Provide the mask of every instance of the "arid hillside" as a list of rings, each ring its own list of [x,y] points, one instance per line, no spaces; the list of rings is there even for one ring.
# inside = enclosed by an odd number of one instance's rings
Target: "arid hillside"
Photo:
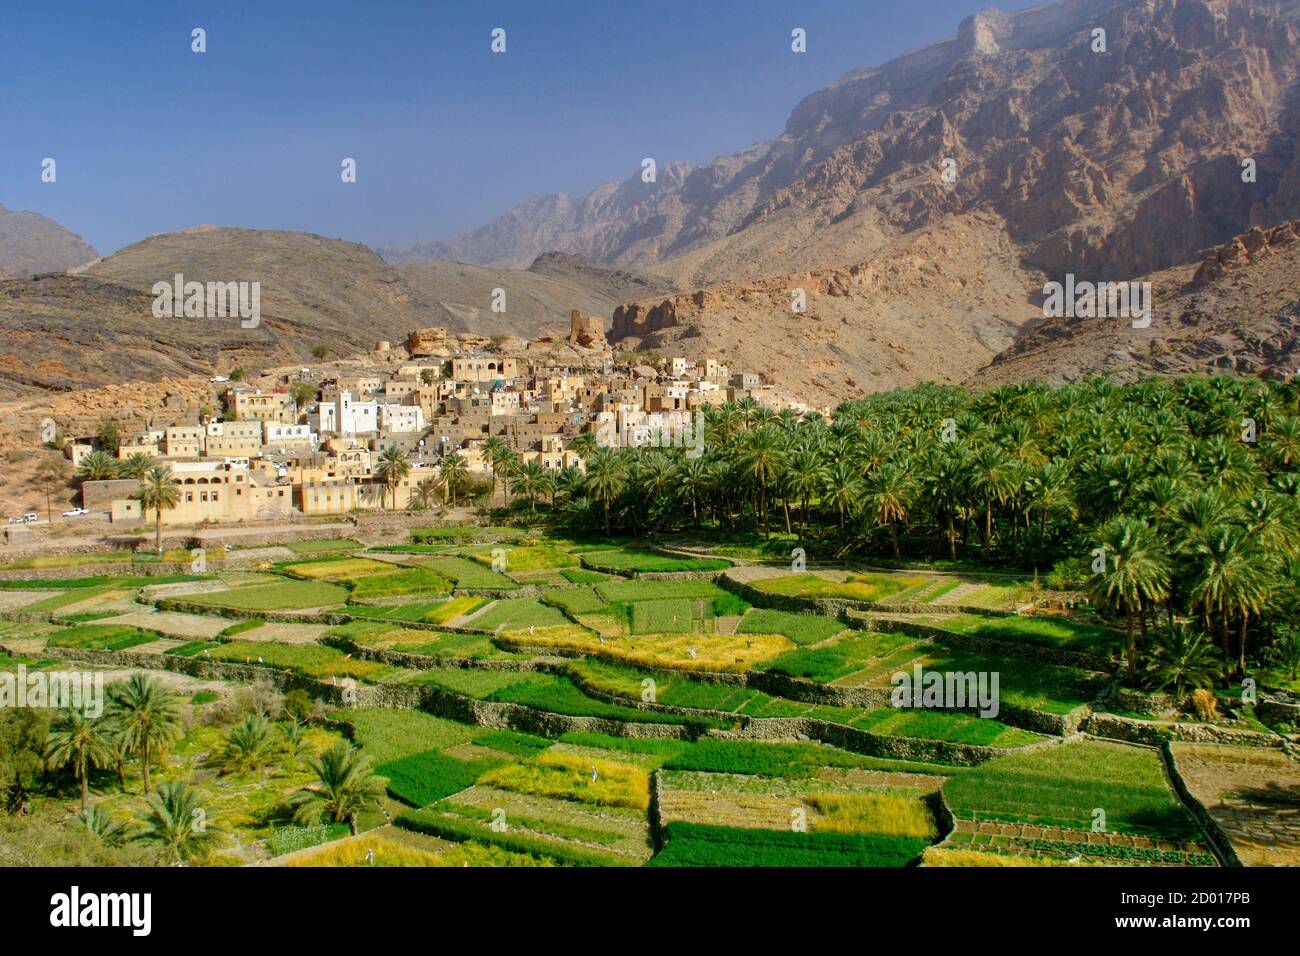
[[[1131,321],[1115,319],[1037,319],[1019,340],[973,377],[972,384],[983,387],[1039,377],[1055,384],[1101,374],[1122,382],[1153,374],[1202,374],[1218,371],[1263,372],[1289,377],[1300,371],[1300,222],[1291,222],[1268,231],[1255,229],[1209,252],[1200,266],[1170,269],[1150,277],[1156,301],[1149,329],[1134,328]]]
[[[48,217],[32,212],[11,210],[0,204],[0,278],[19,277],[48,272],[56,272],[83,265],[95,259],[99,254],[78,236]]]
[[[154,379],[309,359],[314,345],[325,344],[336,354],[372,348],[377,339],[402,340],[410,329],[429,323],[414,308],[411,297],[396,271],[364,246],[302,233],[202,227],[151,237],[74,274],[0,281],[0,395],[18,397],[35,389],[65,390],[108,383],[120,379]],[[256,328],[244,328],[238,318],[154,318],[153,283],[170,282],[178,272],[189,282],[260,282],[261,321]]]
[[[610,336],[614,348],[656,350],[665,355],[722,356],[735,370],[755,371],[809,403],[832,406],[845,399],[927,380],[955,382],[965,379],[1011,344],[1018,330],[1041,312],[1027,300],[1025,289],[1042,280],[1019,264],[1013,244],[987,215],[954,217],[940,226],[919,234],[898,250],[845,267],[774,277],[756,282],[723,284],[690,293],[626,304],[615,311]]]

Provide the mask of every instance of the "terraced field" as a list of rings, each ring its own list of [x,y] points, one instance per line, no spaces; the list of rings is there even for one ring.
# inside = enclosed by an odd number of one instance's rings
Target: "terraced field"
[[[854,866],[1056,864],[1214,865],[1207,841],[1175,792],[1157,749],[1086,737],[1065,741],[1028,729],[1088,707],[1111,687],[1118,632],[1078,618],[909,612],[947,602],[993,609],[1024,598],[1022,586],[908,573],[768,575],[750,583],[774,597],[848,597],[878,606],[834,616],[753,606],[711,580],[630,578],[680,566],[677,559],[631,547],[533,537],[484,545],[438,536],[425,553],[369,551],[344,538],[309,547],[274,571],[229,571],[177,580],[116,578],[0,587],[0,671],[75,666],[78,651],[156,657],[151,671],[197,695],[233,691],[166,670],[194,659],[281,671],[306,690],[325,739],[347,739],[368,757],[387,794],[365,820],[387,865],[725,865]],[[1295,835],[1290,758],[1276,750],[1175,746],[1190,786],[1250,862],[1289,861]],[[245,860],[273,852],[293,864],[369,865],[344,833],[288,823],[282,791],[255,796],[240,785],[246,812],[226,849]],[[997,674],[1000,703],[1016,706],[991,718],[953,706],[880,706],[898,673],[923,672]],[[221,753],[224,730],[185,739],[186,766],[204,774],[198,747]],[[348,677],[358,682],[357,706],[341,700],[337,684]],[[1044,662],[1041,650],[1059,650],[1079,666]],[[275,779],[298,784],[303,770],[295,764]],[[491,566],[504,549],[507,572]],[[957,819],[948,833],[944,805]]]

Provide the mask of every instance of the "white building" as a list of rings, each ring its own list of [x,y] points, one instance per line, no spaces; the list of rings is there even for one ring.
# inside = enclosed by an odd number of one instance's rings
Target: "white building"
[[[379,422],[381,430],[391,433],[406,433],[423,431],[424,425],[424,416],[422,407],[415,405],[384,404],[379,407]]]
[[[322,398],[316,413],[309,416],[309,424],[314,424],[318,433],[333,433],[344,436],[378,432],[378,403],[374,401],[356,402],[351,392],[344,389],[331,398]]]

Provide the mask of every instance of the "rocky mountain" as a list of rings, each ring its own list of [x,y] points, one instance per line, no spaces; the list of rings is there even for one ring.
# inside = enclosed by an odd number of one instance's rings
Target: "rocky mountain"
[[[523,269],[544,252],[557,251],[579,255],[601,262],[654,262],[663,256],[665,238],[679,229],[686,207],[679,194],[691,170],[688,164],[672,161],[656,171],[656,183],[643,183],[640,171],[625,181],[604,183],[581,199],[555,193],[533,198],[493,222],[445,241],[379,247],[379,253],[390,262],[399,263],[435,260],[453,260]]]
[[[415,306],[426,318],[428,324],[446,326],[449,330],[489,334],[510,334],[528,338],[547,328],[567,331],[568,316],[571,309],[606,317],[623,301],[678,291],[673,282],[656,276],[599,265],[583,257],[559,253],[545,253],[524,269],[479,266],[453,261],[415,262],[400,265],[396,268],[412,295]],[[494,312],[491,307],[495,288],[505,291],[505,312]]]
[[[426,324],[397,272],[365,246],[301,233],[203,227],[150,237],[74,274],[0,281],[0,395],[23,395],[34,389],[66,390],[127,379],[211,374],[212,370],[308,359],[314,345],[326,343],[336,354],[371,349],[378,339],[403,340],[410,329]],[[238,318],[154,318],[152,286],[158,282],[171,282],[178,272],[189,282],[260,282],[261,321],[256,328],[244,328]]]
[[[726,283],[687,293],[622,305],[614,311],[610,339],[615,350],[654,350],[665,356],[720,357],[734,369],[759,372],[764,381],[815,405],[833,406],[844,400],[925,380],[961,382],[1012,344],[1018,331],[1042,313],[1027,301],[1024,290],[1042,277],[1020,265],[1015,247],[998,223],[984,213],[955,217],[884,253],[846,267],[833,267],[759,281]]]
[[[96,258],[99,254],[78,236],[51,219],[37,213],[11,210],[0,204],[0,278],[19,277],[48,272],[59,272],[82,265]]]
[[[1199,266],[1170,269],[1150,276],[1155,300],[1150,328],[1134,328],[1132,321],[1112,319],[1037,319],[1012,346],[972,378],[973,384],[984,386],[1038,378],[1058,383],[1099,375],[1130,381],[1152,374],[1179,375],[1234,371],[1292,376],[1300,369],[1300,219],[1268,230],[1255,228],[1206,253]]]
[[[514,263],[548,248],[661,272],[688,289],[853,265],[906,248],[914,238],[958,216],[999,232],[981,240],[992,248],[1006,239],[1024,267],[1118,281],[1193,260],[1201,250],[1256,225],[1274,224],[1300,211],[1300,84],[1300,0],[1065,0],[1015,13],[986,10],[964,21],[956,37],[906,54],[880,67],[857,70],[799,103],[779,137],[700,168],[672,167],[650,186],[636,178],[603,185],[582,200],[556,195],[533,200],[487,226],[403,255],[451,254],[477,262]]]

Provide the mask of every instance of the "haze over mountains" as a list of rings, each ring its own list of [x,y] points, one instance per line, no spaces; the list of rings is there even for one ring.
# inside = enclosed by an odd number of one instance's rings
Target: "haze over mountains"
[[[452,239],[379,249],[304,234],[205,228],[150,238],[70,278],[0,284],[0,386],[58,388],[84,376],[206,369],[222,363],[302,357],[317,340],[358,350],[421,325],[526,335],[563,325],[571,308],[608,317],[615,347],[722,357],[820,403],[923,380],[996,382],[1029,375],[1065,379],[1098,371],[1205,370],[1242,353],[1241,367],[1284,369],[1291,358],[1286,290],[1299,286],[1293,245],[1246,257],[1255,268],[1191,280],[1204,253],[1258,227],[1271,231],[1300,213],[1300,0],[1066,0],[1014,14],[988,10],[964,21],[956,37],[846,76],[800,101],[776,138],[697,168],[659,156],[656,182],[610,181],[583,197],[543,195]],[[257,336],[231,322],[213,329],[159,328],[138,297],[178,270],[193,279],[262,281],[265,319]],[[1093,282],[1152,278],[1158,299],[1153,330],[1133,338],[1120,325],[1043,319],[1041,286],[1070,272]],[[34,257],[35,238],[0,256],[0,270],[19,276],[79,264],[95,254],[67,244],[62,256]],[[1269,349],[1250,351],[1243,322],[1266,314]],[[103,368],[75,357],[82,351],[119,351],[129,359]],[[506,314],[489,310],[494,288],[507,290]],[[807,312],[792,311],[792,293],[806,292]],[[7,248],[5,211],[0,208],[0,252]],[[106,317],[91,330],[75,328],[89,315]]]

